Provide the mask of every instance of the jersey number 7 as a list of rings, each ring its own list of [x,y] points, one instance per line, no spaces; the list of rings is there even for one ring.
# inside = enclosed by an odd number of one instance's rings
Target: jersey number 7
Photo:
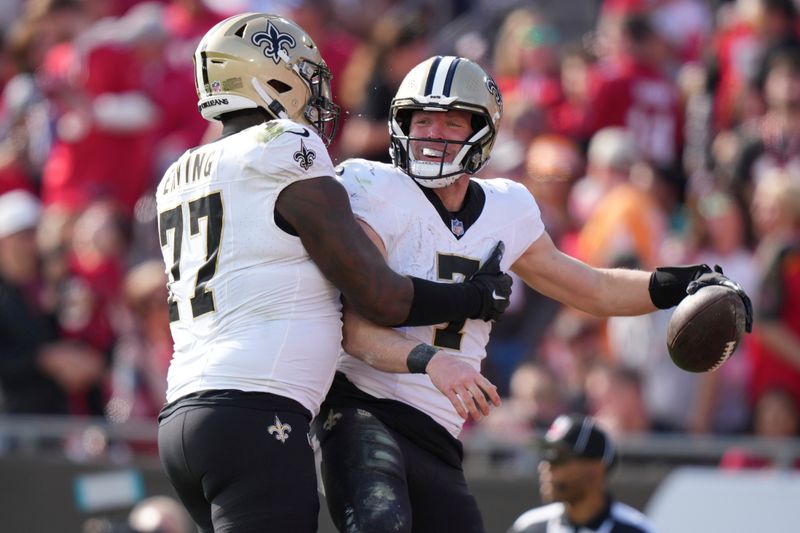
[[[206,218],[206,233],[205,262],[197,269],[193,295],[190,300],[193,319],[216,310],[212,291],[207,289],[206,285],[216,272],[223,222],[223,205],[220,191],[188,202],[189,226],[189,238],[200,234],[200,219]],[[181,280],[181,258],[184,222],[184,203],[173,208],[159,213],[158,223],[161,248],[169,245],[168,232],[173,231],[172,248],[172,265],[170,269],[170,286]],[[179,320],[178,304],[170,288],[169,305],[170,322]]]
[[[437,274],[438,279],[443,280],[453,280],[455,274],[461,274],[467,279],[480,268],[480,263],[478,260],[460,256],[438,253],[437,260],[438,265]],[[435,328],[434,333],[433,345],[438,347],[451,349],[456,351],[460,350],[465,320],[449,322],[444,328]]]

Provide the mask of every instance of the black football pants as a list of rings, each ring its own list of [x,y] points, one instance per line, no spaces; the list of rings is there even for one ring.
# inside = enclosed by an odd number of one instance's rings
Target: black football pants
[[[319,439],[322,452],[321,469],[327,503],[332,519],[338,530],[343,533],[442,533],[446,532],[479,533],[484,532],[481,515],[474,497],[470,494],[462,471],[449,465],[430,452],[419,447],[403,435],[387,427],[374,416],[362,409],[325,407],[312,424],[312,432]]]
[[[313,452],[308,439],[308,418],[295,412],[269,410],[227,405],[197,406],[179,407],[160,422],[158,434],[159,451],[163,467],[182,502],[203,533],[233,532],[238,533],[316,533],[319,507]]]

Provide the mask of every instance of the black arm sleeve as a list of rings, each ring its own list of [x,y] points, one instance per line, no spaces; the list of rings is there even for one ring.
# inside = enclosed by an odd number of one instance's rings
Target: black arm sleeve
[[[477,317],[481,313],[482,300],[479,290],[472,285],[463,283],[448,284],[438,283],[414,277],[410,277],[414,287],[414,296],[408,316],[402,323],[395,324],[394,327],[427,325],[436,324]]]
[[[679,267],[658,267],[651,275],[649,285],[649,294],[654,305],[660,309],[667,309],[677,305],[687,296],[686,290],[689,284],[702,274],[711,272],[710,268],[704,264]]]

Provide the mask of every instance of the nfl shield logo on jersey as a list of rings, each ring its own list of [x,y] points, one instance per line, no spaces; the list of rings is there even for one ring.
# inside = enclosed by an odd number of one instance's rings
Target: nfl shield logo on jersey
[[[455,219],[451,219],[451,230],[454,235],[458,237],[462,236],[465,231],[463,222],[459,220],[454,218]]]

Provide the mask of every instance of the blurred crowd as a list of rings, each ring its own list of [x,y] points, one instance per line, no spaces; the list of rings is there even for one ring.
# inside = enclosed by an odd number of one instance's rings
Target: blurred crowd
[[[550,235],[561,249],[593,265],[653,268],[660,264],[717,263],[754,298],[755,328],[718,372],[696,375],[677,369],[668,357],[665,341],[669,310],[638,317],[601,320],[564,307],[519,283],[506,316],[495,326],[484,371],[505,396],[505,404],[467,432],[480,429],[523,442],[563,412],[589,412],[614,435],[665,432],[799,436],[800,423],[800,0],[573,0],[569,2],[489,0],[264,0],[1,0],[0,13],[0,408],[2,412],[106,416],[112,422],[154,418],[163,402],[171,345],[164,270],[159,251],[153,189],[167,165],[185,150],[218,133],[197,113],[191,55],[201,36],[218,21],[234,13],[251,10],[283,13],[311,33],[334,74],[334,100],[343,108],[343,124],[330,152],[335,162],[354,156],[388,161],[388,103],[409,68],[433,54],[454,54],[474,59],[493,74],[504,96],[504,118],[492,158],[480,177],[508,177],[525,184],[537,200]],[[757,465],[758,457],[731,457],[729,465]]]

